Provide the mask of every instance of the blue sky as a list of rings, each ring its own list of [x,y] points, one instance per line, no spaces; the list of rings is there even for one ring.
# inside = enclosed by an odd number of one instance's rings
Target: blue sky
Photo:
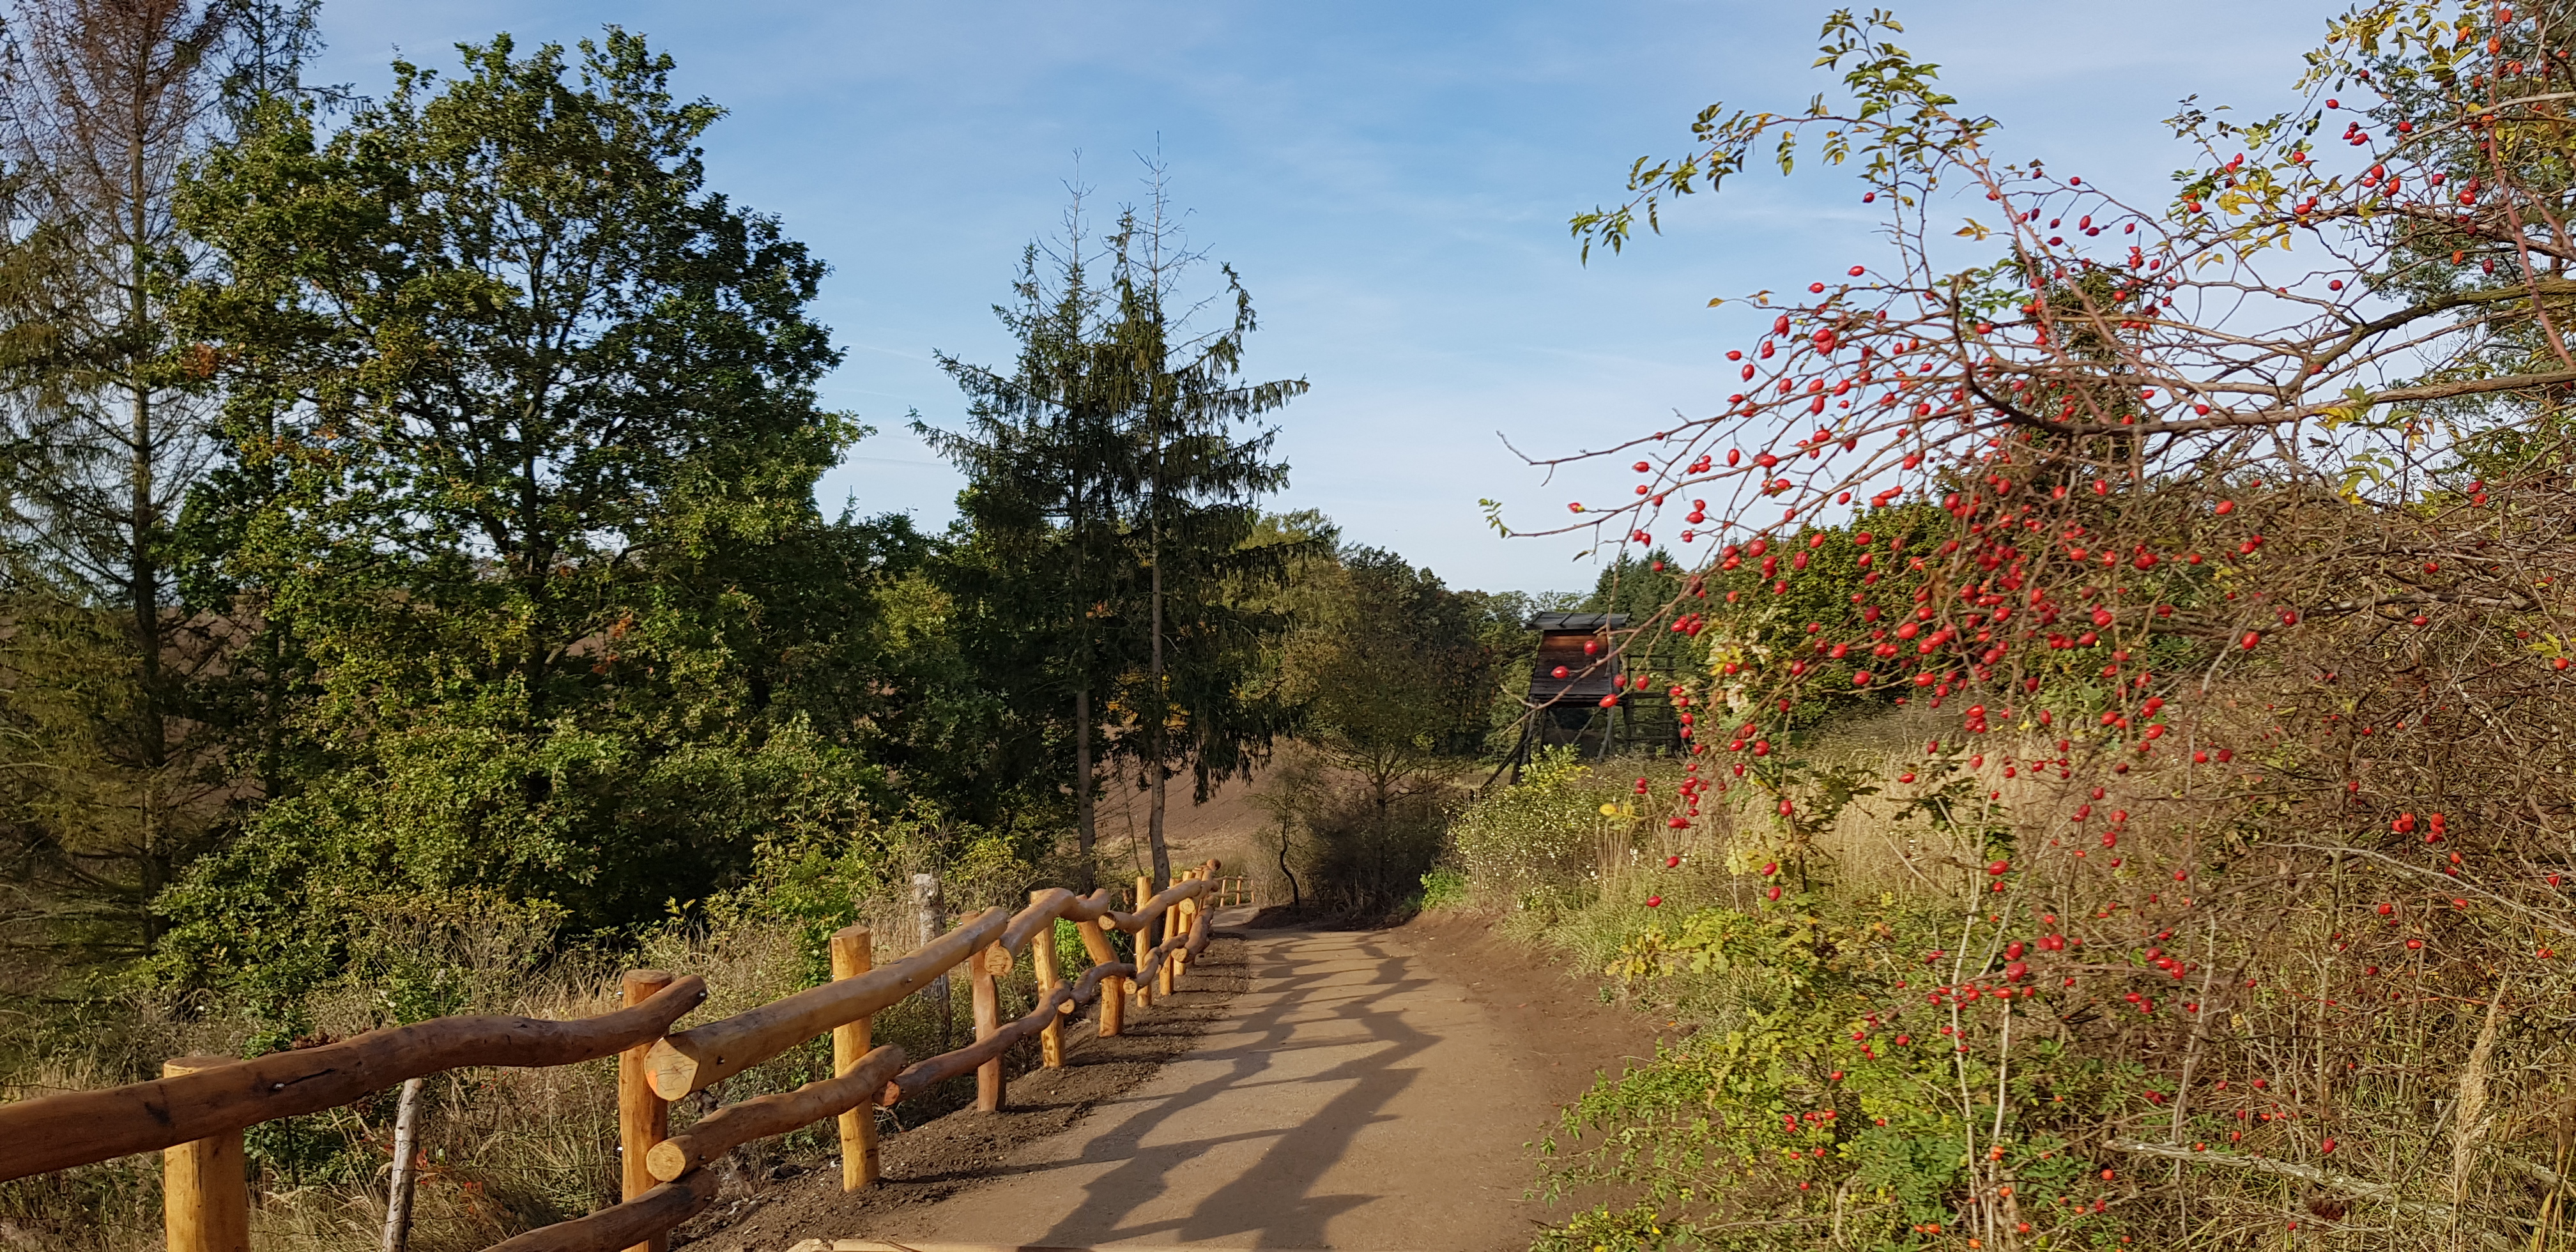
[[[506,30],[524,42],[577,40],[612,22],[645,34],[679,60],[678,88],[731,109],[707,141],[713,185],[785,222],[836,267],[818,310],[848,354],[825,395],[879,428],[823,486],[823,499],[945,526],[959,480],[904,430],[908,410],[950,425],[963,405],[930,353],[1005,364],[1012,346],[991,317],[1024,243],[1054,230],[1076,172],[1103,207],[1142,196],[1138,154],[1160,151],[1195,245],[1240,270],[1262,313],[1250,372],[1307,378],[1314,390],[1280,415],[1293,484],[1277,507],[1323,509],[1357,542],[1395,549],[1461,587],[1536,590],[1590,585],[1573,539],[1500,539],[1484,524],[1479,498],[1501,499],[1515,519],[1546,524],[1615,471],[1550,484],[1503,446],[1558,454],[1656,429],[1722,401],[1721,352],[1745,340],[1753,316],[1706,300],[1821,277],[1869,256],[1873,238],[1846,173],[1754,174],[1668,216],[1666,236],[1581,265],[1565,219],[1617,194],[1631,158],[1680,150],[1693,114],[1710,101],[1793,110],[1830,83],[1811,63],[1822,4],[1337,2],[664,3],[330,0],[319,77],[378,91],[394,53],[445,68],[455,43]],[[2275,108],[2332,8],[2298,3],[1944,1],[1897,5],[1911,52],[1940,64],[1951,93],[2003,122],[2000,150],[2150,200],[2185,157],[2160,124],[2180,97]]]

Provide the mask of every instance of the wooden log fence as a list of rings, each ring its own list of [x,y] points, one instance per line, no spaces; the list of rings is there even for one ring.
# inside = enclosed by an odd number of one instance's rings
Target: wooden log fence
[[[1017,914],[996,907],[959,923],[901,959],[875,968],[869,931],[853,926],[831,936],[831,982],[678,1033],[669,1029],[707,996],[702,979],[650,970],[628,971],[621,986],[627,1007],[590,1019],[555,1021],[499,1016],[448,1017],[363,1034],[335,1044],[255,1058],[189,1057],[169,1061],[160,1080],[0,1104],[0,1182],[147,1152],[163,1152],[167,1252],[247,1252],[250,1203],[241,1132],[263,1122],[323,1111],[435,1073],[481,1066],[547,1067],[618,1058],[621,1203],[494,1244],[486,1252],[662,1252],[670,1231],[713,1204],[718,1187],[711,1165],[736,1147],[832,1118],[839,1126],[845,1190],[860,1190],[879,1179],[874,1107],[890,1107],[955,1076],[977,1074],[977,1108],[998,1111],[1007,1102],[1002,1059],[1016,1043],[1037,1036],[1045,1068],[1064,1065],[1063,1020],[1096,1000],[1100,1036],[1120,1034],[1128,1012],[1168,993],[1209,939],[1209,909],[1251,901],[1248,879],[1218,877],[1213,859],[1156,892],[1140,877],[1135,907],[1122,913],[1106,888],[1080,898],[1063,889],[1038,890]],[[916,1063],[894,1045],[871,1046],[870,1019],[963,966],[974,992],[974,1042]],[[675,1136],[668,1129],[669,1104],[822,1035],[833,1040],[834,1077],[722,1107]],[[998,983],[1028,951],[1038,984],[1038,1006],[1010,1023],[999,1020]],[[1058,920],[1074,922],[1092,966],[1068,983],[1055,947]],[[1136,937],[1134,959],[1120,961],[1111,930]]]

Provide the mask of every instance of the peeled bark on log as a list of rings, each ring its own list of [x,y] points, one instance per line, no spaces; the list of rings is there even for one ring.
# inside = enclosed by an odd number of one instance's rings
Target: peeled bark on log
[[[1054,919],[1061,917],[1078,923],[1097,920],[1108,913],[1114,898],[1107,889],[1098,890],[1087,897],[1076,898],[1069,892],[1059,888],[1031,892],[1031,903],[1011,919],[998,943],[1014,955],[1024,950],[1041,931],[1051,930]]]
[[[1036,1008],[1025,1016],[999,1027],[992,1035],[972,1045],[924,1060],[903,1071],[886,1084],[878,1100],[889,1107],[918,1095],[942,1081],[977,1069],[986,1062],[1001,1057],[1015,1042],[1041,1031],[1055,1017],[1096,996],[1102,983],[1109,978],[1135,975],[1132,965],[1114,964],[1091,967],[1075,982],[1042,996]]]
[[[381,1252],[407,1252],[414,1195],[414,1160],[425,1079],[415,1078],[404,1081],[397,1105],[388,1193],[387,1215],[381,1238]]]
[[[996,907],[955,928],[906,957],[859,977],[831,982],[724,1019],[671,1035],[655,1044],[649,1061],[654,1087],[665,1099],[675,1100],[768,1059],[793,1046],[862,1017],[871,1016],[915,993],[999,936],[1007,916]]]
[[[530,1231],[487,1248],[484,1252],[611,1252],[664,1234],[712,1205],[721,1186],[713,1171],[700,1170],[654,1187],[639,1198],[574,1219]]]
[[[837,1132],[842,1150],[843,1189],[857,1191],[878,1182],[882,1164],[872,1105],[841,1113],[837,1119]],[[834,933],[828,942],[834,980],[860,977],[873,968],[872,933],[866,927],[854,925]],[[846,1075],[861,1064],[873,1049],[871,1020],[863,1016],[832,1031],[835,1076]]]

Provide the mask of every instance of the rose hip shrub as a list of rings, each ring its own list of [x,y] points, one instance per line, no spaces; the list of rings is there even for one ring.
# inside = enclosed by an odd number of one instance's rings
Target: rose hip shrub
[[[1555,1148],[1569,1174],[1645,1188],[1550,1235],[1570,1246],[2109,1246],[2530,1247],[2564,1225],[2571,907],[2576,751],[2576,482],[2570,482],[2576,204],[2560,103],[2575,86],[2576,7],[2386,3],[2337,17],[2282,114],[2241,119],[2188,107],[2173,125],[2202,156],[2160,203],[2133,201],[2072,171],[2009,158],[1997,123],[1961,109],[1879,15],[1828,19],[1822,57],[1843,88],[1804,112],[1702,112],[1686,155],[1633,168],[1628,201],[1577,217],[1578,236],[1618,251],[1679,198],[1716,189],[1759,154],[1787,171],[1805,150],[1858,173],[1881,230],[1849,267],[1762,297],[1722,405],[1594,455],[1623,476],[1569,519],[1609,549],[1671,545],[1689,576],[1626,645],[1691,640],[1695,662],[1656,683],[1695,714],[1683,789],[1667,794],[1667,840],[1729,813],[1724,884],[1686,857],[1691,904],[1628,909],[1613,976],[1636,998],[1700,1024],[1688,1042],[1579,1105]],[[1873,770],[1818,748],[1841,727],[1898,716],[1931,730]]]
[[[1631,804],[1630,788],[1620,785],[1614,776],[1579,762],[1573,748],[1559,747],[1536,752],[1516,785],[1492,793],[1460,813],[1447,832],[1448,857],[1467,874],[1479,902],[1519,910],[1538,908],[1544,916],[1585,901],[1587,888],[1595,886],[1605,857],[1616,862],[1634,845],[1636,819],[1621,809]]]

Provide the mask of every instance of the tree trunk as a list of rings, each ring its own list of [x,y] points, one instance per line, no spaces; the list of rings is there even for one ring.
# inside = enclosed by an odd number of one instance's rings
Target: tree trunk
[[[1079,893],[1087,895],[1093,888],[1096,838],[1096,809],[1094,793],[1094,769],[1090,740],[1090,696],[1086,676],[1076,690],[1074,708],[1075,749],[1076,831],[1080,862],[1077,872]]]
[[[152,387],[139,358],[130,363],[129,499],[126,526],[130,549],[129,594],[136,639],[139,684],[136,735],[141,777],[140,911],[145,946],[157,945],[163,925],[150,906],[176,867],[160,808],[160,785],[168,748],[162,672],[164,645],[159,595],[156,453]],[[149,340],[154,321],[149,301],[150,171],[144,142],[149,126],[150,102],[144,77],[137,75],[127,153],[128,277],[126,333],[139,343]]]
[[[1283,817],[1281,821],[1281,835],[1278,856],[1278,862],[1283,875],[1292,890],[1291,910],[1302,909],[1302,889],[1290,866],[1289,857],[1291,839],[1289,819]]]
[[[1085,577],[1085,548],[1090,534],[1082,494],[1078,486],[1072,498],[1067,527],[1072,553],[1072,607],[1075,614],[1078,643],[1075,660],[1075,700],[1074,705],[1076,834],[1080,861],[1076,886],[1086,895],[1095,887],[1094,874],[1097,840],[1094,765],[1091,742],[1090,682],[1092,675],[1092,598]]]
[[[1168,712],[1165,696],[1163,645],[1163,597],[1162,572],[1159,562],[1159,524],[1157,520],[1155,547],[1151,553],[1150,628],[1150,655],[1149,678],[1153,693],[1151,705],[1153,720],[1150,732],[1150,797],[1148,831],[1154,882],[1157,891],[1170,883],[1170,858],[1165,838],[1165,820],[1167,800]]]
[[[1391,898],[1400,895],[1400,890],[1386,880],[1391,800],[1387,784],[1382,780],[1373,783],[1374,798],[1376,810],[1375,866],[1373,875],[1378,890]]]

